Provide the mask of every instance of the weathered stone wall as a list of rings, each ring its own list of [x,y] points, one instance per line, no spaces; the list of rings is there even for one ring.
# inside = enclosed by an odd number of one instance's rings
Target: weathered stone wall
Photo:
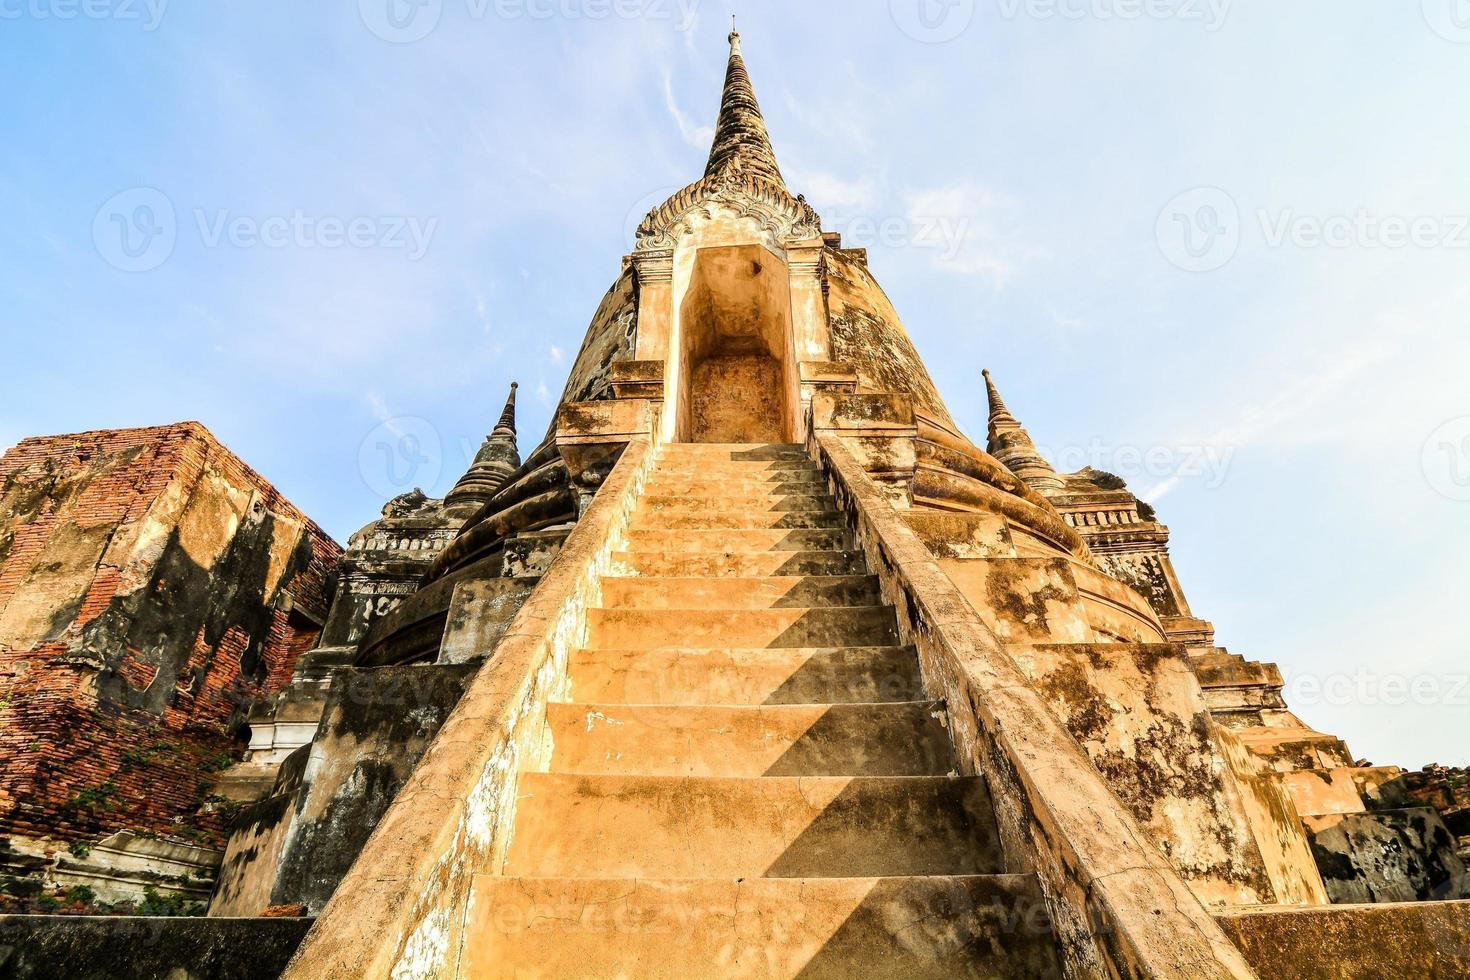
[[[891,302],[867,268],[866,261],[851,251],[831,247],[824,249],[829,295],[829,321],[832,360],[852,365],[857,371],[860,390],[872,392],[898,392],[912,396],[914,409],[952,427],[953,421]]]
[[[15,980],[260,980],[275,980],[311,925],[309,918],[231,919],[41,916],[0,916],[0,975]]]
[[[637,297],[634,275],[630,267],[625,269],[603,299],[589,327],[582,346],[570,372],[560,401],[561,405],[603,398],[610,378],[612,363],[632,358],[638,316]]]
[[[452,976],[457,974],[465,907],[475,875],[500,871],[515,818],[519,772],[543,766],[548,750],[546,715],[549,700],[565,693],[567,658],[585,642],[587,610],[601,602],[600,580],[621,542],[653,457],[647,438],[631,442],[554,562],[501,641],[494,658],[483,665],[320,916],[317,925],[284,975],[289,978],[408,976]]]
[[[1182,648],[1168,645],[1092,644],[1071,646],[1016,646],[1009,650],[1086,753],[1109,786],[1206,905],[1274,903],[1276,897],[1248,823],[1234,776],[1214,737],[1213,726]]]
[[[0,459],[0,759],[0,829],[20,849],[92,842],[124,828],[218,847],[230,817],[207,800],[209,782],[243,749],[243,718],[251,703],[280,688],[319,633],[340,549],[326,534],[195,422],[171,426],[27,439]]]
[[[1414,978],[1418,980],[1458,980],[1470,974],[1470,901],[1408,904],[1359,905],[1306,909],[1267,908],[1237,911],[1218,917],[1221,925],[1264,979],[1276,980],[1379,980],[1383,978]]]
[[[1012,658],[838,438],[817,435],[811,448],[829,475],[831,487],[858,545],[878,579],[885,599],[897,609],[901,639],[917,647],[929,696],[945,700],[962,772],[984,775],[994,801],[1008,871],[1038,874],[1069,976],[1251,977],[1253,973],[1173,868],[1147,841],[1145,832],[1116,798]]]
[[[337,672],[317,736],[311,746],[270,896],[270,905],[305,905],[313,913],[321,911],[464,692],[464,687],[479,669],[479,663],[459,666],[432,665]],[[232,914],[258,914],[263,907],[238,909]]]

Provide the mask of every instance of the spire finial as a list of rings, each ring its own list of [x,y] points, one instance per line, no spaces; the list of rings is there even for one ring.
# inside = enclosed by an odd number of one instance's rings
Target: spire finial
[[[512,382],[502,415],[494,429],[481,446],[471,466],[445,498],[446,505],[457,508],[473,509],[490,500],[521,465],[517,444],[516,421],[516,398],[518,383]]]
[[[992,430],[999,424],[1003,426],[1008,424],[1019,428],[1019,424],[1005,404],[987,368],[981,372],[986,382],[990,419],[990,425]]]
[[[1065,484],[1037,449],[1029,435],[1005,404],[988,369],[981,371],[986,384],[989,408],[987,451],[1035,490],[1042,492],[1061,489]]]
[[[784,189],[785,185],[741,51],[740,36],[732,20],[729,62],[714,140],[705,176],[712,177],[729,172],[742,172],[758,175],[776,183]]]
[[[500,419],[490,439],[507,433],[514,439],[516,432],[516,402],[518,383],[512,382],[507,400]]]

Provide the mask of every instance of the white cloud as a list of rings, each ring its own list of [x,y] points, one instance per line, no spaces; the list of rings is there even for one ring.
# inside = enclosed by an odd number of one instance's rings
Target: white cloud
[[[674,120],[685,142],[694,147],[707,151],[714,141],[714,128],[696,126],[678,105],[674,92],[672,76],[666,69],[663,75],[665,104],[670,115]]]
[[[787,174],[788,182],[796,192],[803,193],[815,208],[870,209],[874,207],[878,191],[870,178],[848,179],[829,172],[815,171],[792,171]]]
[[[1301,365],[1293,365],[1289,376],[1274,394],[1254,404],[1248,404],[1229,422],[1202,441],[1202,445],[1232,455],[1243,447],[1276,441],[1280,434],[1297,428],[1301,418],[1321,406],[1343,389],[1394,353],[1396,347],[1382,342],[1368,341],[1335,352],[1304,370]],[[1177,487],[1185,477],[1176,473],[1138,495],[1147,502],[1157,502]]]
[[[907,218],[915,244],[928,248],[936,268],[954,275],[973,276],[988,280],[995,290],[1002,290],[1027,267],[1050,256],[1048,251],[1027,241],[1018,224],[1019,204],[1015,199],[974,181],[964,180],[946,186],[905,194]]]

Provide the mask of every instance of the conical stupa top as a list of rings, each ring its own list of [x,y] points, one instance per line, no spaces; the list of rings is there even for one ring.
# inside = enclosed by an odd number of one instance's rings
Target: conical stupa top
[[[1062,488],[1063,483],[1054,469],[1039,452],[1028,433],[1006,406],[988,370],[983,372],[987,388],[989,412],[987,451],[1034,489],[1043,492]]]
[[[507,436],[514,442],[516,434],[516,402],[518,383],[512,382],[505,407],[498,423],[492,433],[490,439]]]
[[[516,421],[516,383],[512,383],[505,407],[498,423],[482,445],[469,469],[445,498],[446,505],[479,505],[488,501],[521,465],[517,444]]]
[[[1013,426],[1020,429],[1019,423],[1011,413],[1005,404],[991,376],[987,369],[982,371],[987,388],[989,408],[989,422],[992,440],[997,426]]]
[[[705,175],[711,177],[730,172],[755,174],[775,182],[784,189],[785,185],[741,52],[739,33],[732,31],[729,37],[730,57],[714,140]]]

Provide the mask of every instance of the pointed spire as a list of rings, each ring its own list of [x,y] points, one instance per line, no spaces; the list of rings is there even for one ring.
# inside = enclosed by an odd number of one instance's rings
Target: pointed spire
[[[469,469],[445,498],[446,506],[478,507],[491,499],[521,465],[517,444],[516,419],[516,396],[518,384],[513,382],[500,420],[482,445]]]
[[[1043,493],[1060,489],[1065,485],[1053,468],[1040,454],[1029,435],[1005,404],[988,370],[983,370],[987,390],[989,406],[989,419],[987,451],[1035,490]]]
[[[516,435],[516,402],[518,383],[512,382],[506,404],[500,419],[490,438],[494,439],[498,436],[507,436],[513,441]]]
[[[732,32],[729,37],[730,57],[714,140],[705,175],[711,177],[730,172],[752,173],[773,181],[785,189],[785,184],[741,53],[740,35],[734,31],[732,18]]]
[[[1019,428],[1019,423],[1011,413],[1003,401],[989,371],[986,369],[981,372],[986,382],[990,415],[989,420],[992,440],[997,426],[1011,426]]]

